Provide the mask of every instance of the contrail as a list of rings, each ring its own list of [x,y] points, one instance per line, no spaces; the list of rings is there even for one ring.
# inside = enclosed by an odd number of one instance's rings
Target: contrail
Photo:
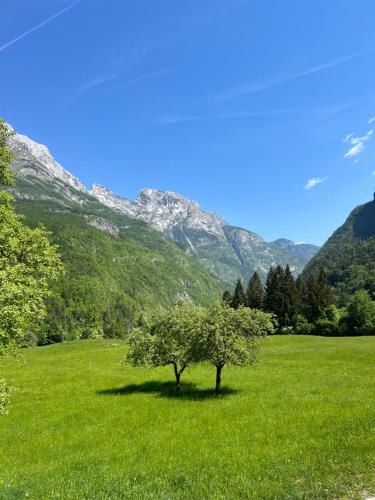
[[[81,0],[79,0],[61,10],[37,25],[31,28],[17,37],[0,47],[0,53],[27,36],[43,27],[64,13],[70,10],[80,3]]]
[[[236,88],[215,97],[217,101],[223,101],[231,99],[235,97],[260,91],[272,88],[304,77],[342,64],[361,57],[374,51],[375,49],[373,48],[367,50],[349,55],[305,70],[301,72],[290,75],[280,79],[253,86],[249,85]]]

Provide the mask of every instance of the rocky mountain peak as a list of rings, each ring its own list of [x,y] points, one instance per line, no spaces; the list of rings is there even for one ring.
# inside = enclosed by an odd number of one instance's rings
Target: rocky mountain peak
[[[28,137],[14,132],[12,127],[8,124],[8,128],[14,133],[9,137],[8,142],[10,149],[15,153],[16,157],[13,167],[25,175],[31,175],[43,178],[57,179],[79,191],[83,192],[87,191],[84,185],[74,176],[60,165],[53,157],[47,147],[32,140]]]
[[[289,264],[296,273],[300,272],[304,264],[316,251],[317,247],[305,245],[297,245],[287,239],[271,244],[266,242],[259,235],[245,229],[232,226],[215,213],[205,211],[195,202],[175,192],[147,188],[141,190],[134,201],[118,196],[102,185],[96,184],[89,190],[75,177],[63,168],[53,157],[46,146],[37,143],[25,136],[15,134],[9,139],[9,143],[16,156],[13,166],[21,175],[23,182],[18,183],[16,196],[20,199],[36,199],[54,201],[68,205],[76,203],[93,207],[93,197],[100,203],[117,212],[145,222],[175,241],[207,268],[226,282],[231,283],[241,276],[246,279],[256,270],[264,277],[269,267],[278,264],[284,265]],[[116,229],[96,217],[86,222],[117,237]]]

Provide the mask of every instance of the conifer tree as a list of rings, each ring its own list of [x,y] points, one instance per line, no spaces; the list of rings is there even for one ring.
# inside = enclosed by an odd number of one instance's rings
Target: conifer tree
[[[251,308],[262,310],[263,306],[264,296],[264,292],[263,287],[257,272],[254,272],[250,280],[246,293],[246,305]]]
[[[297,313],[302,314],[304,313],[305,309],[306,289],[306,285],[304,280],[302,276],[300,275],[299,275],[296,280],[296,309]]]
[[[275,268],[271,268],[269,271],[266,282],[265,297],[265,307],[267,311],[276,315],[280,327],[291,326],[293,318],[297,311],[297,300],[296,283],[289,266],[287,266],[285,270],[279,265]]]
[[[276,281],[275,270],[272,266],[268,272],[265,285],[264,300],[264,305],[265,309],[269,312],[274,312],[275,293],[276,287]]]
[[[283,298],[284,298],[282,305],[282,313],[281,324],[284,326],[289,326],[292,324],[294,316],[297,314],[298,306],[298,301],[296,285],[296,281],[288,264],[285,269],[284,274],[282,285]]]
[[[326,308],[334,302],[331,286],[328,281],[327,276],[323,268],[321,268],[318,277],[311,275],[308,279],[306,287],[306,299],[308,310],[308,319],[313,322],[320,318]]]
[[[232,296],[230,292],[227,290],[225,290],[222,297],[222,301],[229,305],[231,305],[232,300]]]
[[[236,285],[232,299],[231,303],[231,307],[235,308],[233,309],[237,309],[241,306],[244,306],[246,301],[245,294],[242,283],[240,279],[238,279]]]

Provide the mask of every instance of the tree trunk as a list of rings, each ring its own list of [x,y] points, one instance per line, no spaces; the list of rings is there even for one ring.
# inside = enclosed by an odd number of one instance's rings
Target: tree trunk
[[[217,396],[220,392],[221,380],[221,373],[223,366],[224,365],[217,365],[216,368],[216,382],[215,393]]]
[[[178,395],[180,394],[181,390],[181,385],[180,381],[181,377],[181,372],[179,372],[176,364],[174,364],[174,371],[176,379],[176,391]]]

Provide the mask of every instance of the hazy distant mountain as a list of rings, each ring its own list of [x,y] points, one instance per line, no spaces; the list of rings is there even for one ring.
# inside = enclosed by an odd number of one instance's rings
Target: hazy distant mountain
[[[344,303],[352,292],[362,288],[366,289],[375,297],[375,196],[373,200],[354,209],[344,224],[338,229],[333,234],[308,265],[305,271],[305,275],[318,271],[321,266],[327,270],[331,283],[336,287],[340,302]]]
[[[279,239],[275,241],[274,240],[273,244],[297,256],[301,259],[306,263],[310,261],[317,252],[319,251],[320,247],[316,245],[303,243],[296,243],[290,240],[286,239]]]

